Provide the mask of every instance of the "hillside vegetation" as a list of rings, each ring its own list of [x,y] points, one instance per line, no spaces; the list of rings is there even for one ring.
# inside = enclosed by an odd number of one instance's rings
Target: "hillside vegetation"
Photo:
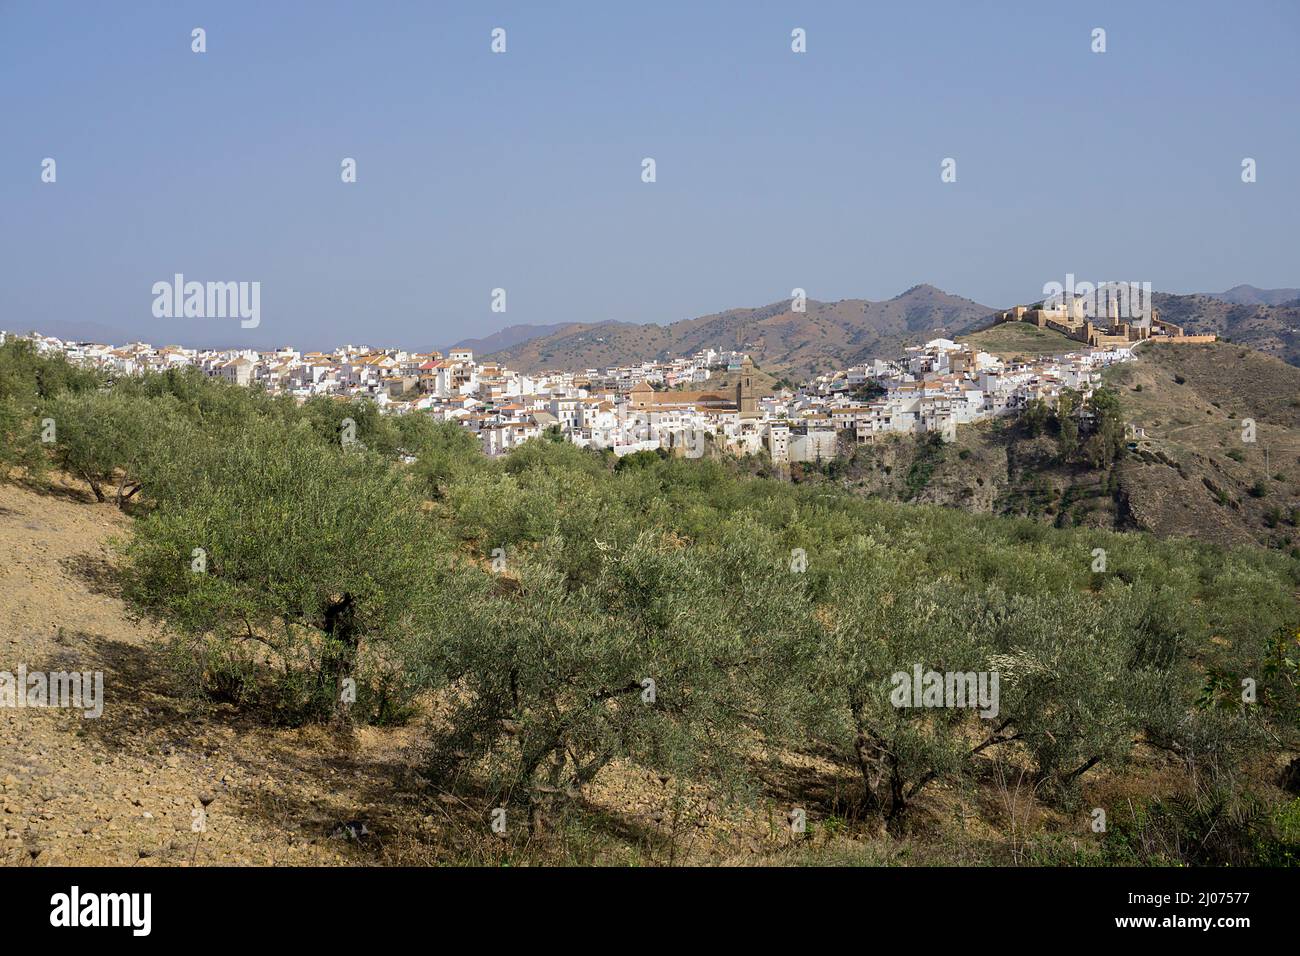
[[[418,727],[419,764],[391,770],[437,821],[423,844],[407,832],[382,835],[430,861],[706,862],[746,856],[799,862],[1284,863],[1296,856],[1300,805],[1279,785],[1296,749],[1299,563],[1275,551],[1234,549],[868,500],[818,484],[795,485],[744,473],[762,464],[599,455],[547,437],[489,461],[466,432],[416,416],[380,417],[370,405],[280,400],[177,372],[107,384],[25,353],[21,345],[4,347],[5,450],[11,462],[48,463],[83,482],[91,497],[133,516],[109,575],[129,608],[169,636],[150,650],[193,709],[267,727]],[[893,675],[915,669],[1000,675],[1000,695],[983,717],[969,706],[900,706]],[[1093,830],[1097,806],[1109,815],[1104,833]]]

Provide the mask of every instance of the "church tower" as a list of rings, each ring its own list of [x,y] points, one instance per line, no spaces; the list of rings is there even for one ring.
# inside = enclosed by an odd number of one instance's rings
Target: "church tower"
[[[752,382],[753,374],[753,362],[747,353],[742,362],[740,373],[740,379],[736,387],[736,403],[741,418],[754,418],[758,416]]]

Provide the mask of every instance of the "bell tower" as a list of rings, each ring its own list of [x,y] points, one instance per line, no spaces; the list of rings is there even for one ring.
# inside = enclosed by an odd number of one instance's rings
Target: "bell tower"
[[[739,381],[736,387],[736,403],[741,418],[753,418],[758,416],[752,382],[753,376],[753,362],[747,353],[742,362]]]

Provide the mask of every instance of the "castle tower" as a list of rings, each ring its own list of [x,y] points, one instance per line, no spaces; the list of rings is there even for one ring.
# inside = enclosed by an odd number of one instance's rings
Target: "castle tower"
[[[751,359],[747,353],[742,362],[739,381],[736,388],[736,403],[741,418],[751,418],[758,417],[752,382],[753,364]]]

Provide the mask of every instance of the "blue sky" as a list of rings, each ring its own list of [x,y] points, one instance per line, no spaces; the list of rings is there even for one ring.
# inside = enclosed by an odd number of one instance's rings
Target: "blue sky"
[[[787,297],[796,285],[816,299],[887,298],[923,281],[996,307],[1027,299],[1069,271],[1084,279],[1149,281],[1163,291],[1218,291],[1237,284],[1298,286],[1300,3],[1161,3],[616,3],[0,2],[0,328],[98,325],[107,333],[187,344],[328,346],[349,341],[431,348],[513,324],[606,320],[666,322]],[[261,281],[261,326],[246,331],[231,319],[154,319],[150,286],[179,272],[196,281]],[[358,160],[358,183],[340,182],[342,158]],[[507,29],[507,53],[490,52],[490,30]],[[792,28],[807,30],[808,53],[790,52]],[[1257,160],[1258,182],[1241,183],[1242,157]],[[190,30],[206,29],[208,52],[191,53]],[[641,182],[642,157],[657,160],[657,183]],[[39,181],[44,157],[57,160],[57,183]],[[507,289],[507,313],[489,310],[494,287]],[[1107,53],[1090,51],[1092,28],[1106,29]],[[944,157],[957,160],[957,182],[939,181]]]

